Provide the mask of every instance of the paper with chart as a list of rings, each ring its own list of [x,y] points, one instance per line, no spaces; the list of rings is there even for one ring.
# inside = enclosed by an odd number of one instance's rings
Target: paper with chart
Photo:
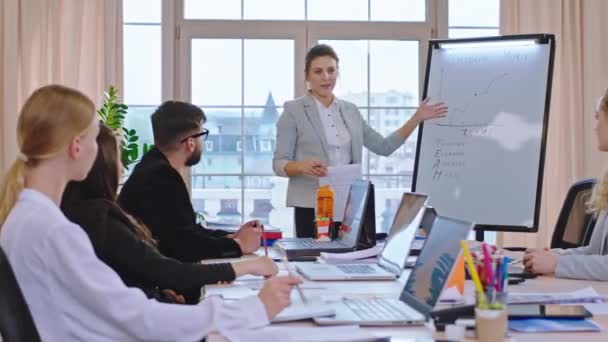
[[[329,184],[332,188],[334,192],[334,221],[342,221],[351,184],[355,181],[362,178],[362,168],[361,164],[348,164],[350,165],[336,166],[329,166],[326,177],[319,178],[319,186]]]
[[[533,226],[536,209],[541,166],[545,111],[549,74],[550,45],[530,43],[525,45],[490,45],[458,48],[458,44],[454,44],[454,48],[433,48],[428,77],[427,95],[432,102],[445,102],[448,107],[447,117],[424,122],[417,165],[416,191],[429,194],[429,203],[441,214],[471,221],[484,225],[518,226],[527,229]]]

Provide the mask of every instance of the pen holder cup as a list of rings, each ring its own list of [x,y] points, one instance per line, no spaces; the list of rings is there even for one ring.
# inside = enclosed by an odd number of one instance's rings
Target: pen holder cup
[[[507,330],[507,323],[508,313],[506,308],[499,310],[475,308],[475,313],[477,341],[482,342],[491,342],[504,341]]]

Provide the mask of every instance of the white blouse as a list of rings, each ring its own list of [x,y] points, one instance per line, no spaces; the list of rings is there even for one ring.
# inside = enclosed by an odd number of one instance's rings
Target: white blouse
[[[324,127],[328,146],[329,162],[329,166],[347,165],[351,163],[352,159],[351,137],[340,111],[339,103],[335,98],[328,108],[315,98],[319,115]]]
[[[233,331],[263,326],[268,324],[265,308],[257,296],[228,304],[217,298],[206,299],[197,305],[182,305],[161,303],[147,298],[140,289],[126,287],[117,274],[96,257],[91,243],[83,229],[67,220],[56,205],[45,195],[35,190],[25,189],[21,193],[16,204],[0,231],[0,244],[5,251],[43,341],[127,341],[144,340],[167,341],[197,341],[214,331],[230,338]]]

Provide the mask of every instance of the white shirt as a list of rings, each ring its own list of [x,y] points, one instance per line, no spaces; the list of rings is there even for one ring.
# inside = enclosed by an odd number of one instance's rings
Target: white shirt
[[[323,124],[328,145],[329,162],[329,166],[349,165],[352,160],[351,137],[340,111],[339,103],[335,98],[329,107],[325,107],[320,101],[313,97],[315,99],[320,117]]]
[[[147,298],[140,289],[126,287],[116,273],[96,257],[91,243],[83,229],[67,220],[56,205],[45,195],[35,190],[25,189],[20,194],[17,202],[0,231],[0,244],[5,251],[30,310],[41,338],[45,341],[127,341],[144,340],[167,341],[198,341],[212,331],[216,331],[230,338],[232,332],[238,329],[258,327],[268,324],[267,315],[263,305],[257,296],[228,304],[217,298],[206,299],[197,305],[182,305],[161,303]]]

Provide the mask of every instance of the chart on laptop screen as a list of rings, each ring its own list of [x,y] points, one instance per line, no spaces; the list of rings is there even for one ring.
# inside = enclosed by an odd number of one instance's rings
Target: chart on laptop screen
[[[471,228],[471,223],[466,221],[454,220],[438,216],[434,223],[429,236],[419,256],[416,264],[409,277],[405,287],[404,292],[413,296],[427,305],[433,307],[436,303],[451,273],[454,264],[460,253],[460,240],[465,239]]]

